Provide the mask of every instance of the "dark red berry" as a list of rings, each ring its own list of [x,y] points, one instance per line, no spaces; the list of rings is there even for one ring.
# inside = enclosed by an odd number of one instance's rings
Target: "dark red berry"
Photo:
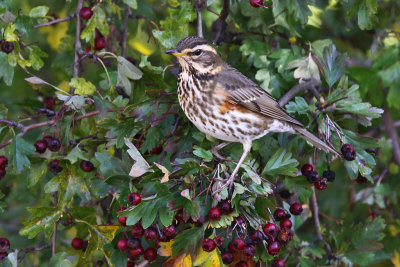
[[[281,190],[279,193],[281,198],[287,199],[288,198],[292,195],[291,194],[288,190]]]
[[[243,250],[244,255],[249,259],[254,257],[256,254],[256,247],[253,245],[246,245]]]
[[[285,245],[289,243],[293,238],[293,232],[291,231],[287,228],[281,228],[279,232],[278,231],[277,240],[278,241],[283,245]]]
[[[0,262],[1,264],[2,260],[8,256],[8,253],[6,252],[0,252]]]
[[[129,250],[129,253],[132,257],[137,258],[135,257],[140,257],[144,252],[144,250],[142,246],[139,247],[135,249]]]
[[[275,237],[278,231],[278,227],[275,224],[271,223],[267,223],[267,224],[263,226],[263,232],[268,236],[270,236]]]
[[[86,172],[90,172],[93,171],[94,167],[93,163],[90,161],[82,160],[80,164],[80,168],[84,171]]]
[[[45,136],[41,139],[46,142],[47,146],[48,146],[53,138],[52,136]]]
[[[60,140],[56,139],[57,138],[52,138],[48,143],[47,141],[47,146],[50,151],[55,152],[59,151],[60,147],[61,149],[61,144]]]
[[[6,170],[4,169],[0,169],[0,179],[4,178],[6,174]]]
[[[153,248],[149,248],[145,250],[144,255],[144,259],[148,261],[149,262],[151,262],[155,260],[157,256],[157,251]]]
[[[323,181],[320,180],[314,183],[315,188],[317,188],[319,190],[325,190],[327,187],[327,183]]]
[[[285,267],[285,261],[282,259],[274,259],[274,261],[272,263],[271,267]]]
[[[41,154],[45,152],[47,148],[47,142],[43,140],[39,140],[37,141],[36,141],[34,145],[37,153]]]
[[[139,239],[133,238],[129,238],[127,241],[127,242],[126,246],[128,250],[136,249],[140,247],[141,245],[141,243]]]
[[[118,221],[121,226],[126,226],[127,217],[118,217]]]
[[[314,183],[319,180],[319,176],[317,172],[316,171],[313,171],[309,172],[306,176],[308,182],[310,183]]]
[[[351,144],[344,144],[343,146],[342,144],[341,151],[343,156],[345,160],[349,161],[353,161],[356,157],[356,152]]]
[[[257,230],[258,231],[254,231],[251,236],[252,242],[255,244],[259,244],[263,241],[264,237],[263,233],[261,231]]]
[[[221,216],[221,212],[219,208],[211,208],[208,213],[208,218],[209,216],[210,220],[215,221],[219,220]]]
[[[162,153],[163,148],[162,146],[158,146],[156,147],[155,147],[151,150],[151,154],[156,155],[158,155]]]
[[[269,244],[267,248],[268,253],[271,255],[277,255],[280,251],[280,247],[281,247],[279,243],[280,242],[274,241],[270,243]]]
[[[234,256],[232,252],[230,251],[225,251],[221,253],[222,262],[226,265],[231,264],[234,260]]]
[[[3,40],[1,42],[1,48],[2,52],[6,53],[7,54],[11,53],[14,49],[14,45],[13,42],[10,42]]]
[[[286,228],[290,229],[292,227],[292,223],[290,219],[283,219],[280,223],[280,227],[282,228]]]
[[[248,264],[244,261],[240,261],[234,265],[236,266],[234,267],[248,267]]]
[[[8,159],[4,156],[0,156],[0,169],[5,169],[8,165]]]
[[[157,240],[158,236],[158,235],[157,231],[154,228],[150,227],[148,228],[144,231],[144,235],[147,240],[151,240],[153,241]]]
[[[286,213],[283,209],[279,208],[277,208],[274,213],[274,217],[276,221],[279,221],[285,218],[286,218]]]
[[[44,97],[43,102],[45,108],[48,109],[52,110],[54,107],[56,103],[56,99],[54,97],[48,96],[46,97]]]
[[[128,261],[126,267],[135,267],[135,262],[131,261]]]
[[[335,177],[335,172],[330,170],[326,170],[325,172],[324,170],[322,177],[325,178],[326,178],[326,180],[330,182],[334,181]]]
[[[300,203],[297,202],[293,203],[290,207],[290,212],[294,215],[298,215],[302,213],[303,209]]]
[[[132,205],[137,205],[141,203],[141,198],[140,194],[136,193],[132,193],[128,195],[128,202]]]
[[[230,202],[226,200],[221,203],[221,213],[227,215],[233,212],[233,209]]]
[[[212,251],[216,248],[216,244],[213,239],[207,238],[208,239],[204,239],[202,243],[202,249],[207,252],[211,252]]]
[[[91,18],[93,14],[93,10],[92,12],[91,8],[87,7],[83,7],[82,9],[81,7],[80,13],[79,11],[81,18],[82,18],[87,20]]]
[[[263,6],[263,0],[250,0],[249,2],[251,6],[258,8]]]
[[[163,231],[165,235],[165,236],[170,237],[174,237],[176,232],[175,226],[173,225],[169,225],[171,226],[165,227],[164,226]]]
[[[85,53],[90,53],[92,48],[91,45],[88,45],[85,50],[87,52]]]
[[[219,238],[218,236],[216,239],[215,237],[215,242],[218,247],[222,246],[224,244],[223,239],[224,238]]]
[[[374,212],[370,212],[368,216],[373,220],[371,221],[374,221],[376,217],[376,213]]]
[[[0,251],[3,252],[9,250],[10,246],[10,243],[8,239],[3,237],[4,238],[0,238]]]
[[[97,37],[96,37],[94,41],[95,42],[94,45],[94,50],[96,50],[96,51],[104,49],[106,44],[105,38],[101,36]]]
[[[243,250],[246,244],[245,243],[242,238],[237,238],[233,240],[229,243],[229,247],[232,251],[236,251],[235,252]]]
[[[133,237],[138,239],[142,238],[142,237],[144,233],[144,232],[143,228],[139,225],[136,225],[132,227],[131,233]]]
[[[126,251],[127,249],[127,247],[128,239],[124,238],[122,239],[120,239],[117,244],[118,249],[122,251]]]
[[[308,173],[312,171],[314,171],[314,169],[312,165],[307,163],[303,165],[301,169],[301,172],[303,176],[307,176]]]
[[[61,161],[56,159],[51,161],[50,161],[48,165],[49,169],[52,173],[57,174],[63,170],[63,169],[60,165],[59,167],[60,162]]]
[[[75,250],[81,250],[83,249],[84,241],[84,240],[78,237],[76,237],[72,240],[71,245]]]

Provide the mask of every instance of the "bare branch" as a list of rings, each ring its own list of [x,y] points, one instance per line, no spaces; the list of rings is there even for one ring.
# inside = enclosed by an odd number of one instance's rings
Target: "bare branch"
[[[76,22],[76,26],[75,45],[75,49],[74,68],[74,77],[79,77],[80,69],[80,56],[79,54],[82,49],[80,38],[81,32],[81,19],[79,13],[81,9],[83,6],[83,0],[78,0],[77,8],[76,9],[76,13],[75,13],[77,18]],[[72,90],[72,94],[74,90],[74,88],[73,87]]]
[[[125,9],[124,24],[123,34],[122,43],[122,49],[121,53],[122,57],[125,57],[126,55],[126,47],[127,43],[128,27],[129,17],[131,13],[131,8],[127,5],[125,5]]]
[[[53,25],[57,23],[68,21],[75,17],[76,14],[72,14],[68,15],[66,17],[52,20],[45,23],[35,25],[34,28],[37,28],[49,26]]]
[[[397,165],[400,166],[400,148],[399,144],[397,131],[394,124],[392,117],[386,108],[385,111],[383,115],[383,119],[385,126],[387,132],[392,141],[393,153],[393,158]]]
[[[315,189],[316,188],[312,187],[313,193],[312,200],[311,198],[312,204],[312,213],[317,234],[317,241],[323,241],[323,239],[320,227],[319,214],[319,208],[315,191]],[[331,247],[330,247],[329,243],[325,242],[324,241],[325,248],[328,254],[331,255],[332,253]]]
[[[202,4],[201,0],[195,0],[195,4],[197,16],[197,34],[198,36],[203,38],[202,22],[202,14],[201,14],[203,2]]]
[[[229,13],[230,0],[224,0],[223,7],[218,19],[213,23],[212,28],[214,36],[213,43],[218,45],[221,44],[223,38],[222,38],[225,32],[227,26],[226,19]]]
[[[284,106],[296,95],[300,92],[305,90],[310,89],[317,87],[321,85],[321,80],[311,79],[309,81],[302,83],[299,84],[293,87],[278,101],[280,106]],[[315,93],[314,91],[313,89],[313,93]]]

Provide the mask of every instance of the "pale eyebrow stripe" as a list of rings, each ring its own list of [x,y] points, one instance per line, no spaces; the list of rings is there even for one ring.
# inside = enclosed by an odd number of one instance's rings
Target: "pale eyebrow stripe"
[[[211,52],[215,54],[217,54],[215,49],[209,45],[198,45],[191,49],[186,49],[181,52],[186,53],[188,53],[193,52],[199,49],[204,50],[202,51],[207,51]]]

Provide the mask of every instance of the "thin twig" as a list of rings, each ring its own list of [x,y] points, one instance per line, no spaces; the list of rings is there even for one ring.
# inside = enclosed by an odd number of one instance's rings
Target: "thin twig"
[[[52,256],[54,256],[56,251],[56,247],[57,231],[57,222],[55,222],[54,225],[52,237],[51,241],[52,249]],[[58,203],[58,193],[56,192],[55,191],[53,195],[54,201],[54,206],[57,207]]]
[[[56,19],[49,21],[45,23],[35,25],[34,28],[38,28],[42,27],[49,26],[53,25],[57,23],[68,21],[75,17],[76,16],[75,12],[74,14],[70,14],[63,18]]]
[[[196,0],[195,3],[196,10],[197,16],[197,35],[202,38],[205,36],[203,36],[202,23],[202,16],[201,11],[202,13],[202,8],[203,2],[202,4],[201,0]]]
[[[303,83],[301,83],[293,87],[278,101],[280,106],[284,106],[296,95],[300,92],[309,89],[313,88],[311,87],[316,87],[320,86],[321,82],[320,80],[312,79],[310,79],[310,80]]]
[[[387,132],[392,141],[393,153],[393,158],[397,165],[400,166],[400,148],[399,144],[397,131],[394,125],[394,123],[392,117],[386,108],[385,111],[383,115],[383,119],[385,126]]]
[[[224,0],[223,7],[218,19],[213,23],[213,33],[215,30],[214,40],[213,38],[213,43],[218,45],[221,44],[221,40],[223,36],[227,26],[226,19],[228,16],[229,12],[230,0]]]
[[[122,49],[121,53],[122,57],[125,57],[126,55],[126,46],[127,42],[128,28],[129,17],[131,13],[131,10],[129,6],[127,5],[125,5],[125,11],[124,22],[124,26],[122,42]]]
[[[317,234],[317,241],[323,241],[323,239],[320,227],[319,214],[319,209],[316,195],[314,186],[313,188],[312,186],[313,193],[312,200],[311,198],[312,204],[312,213],[314,220],[316,230]],[[328,255],[332,255],[332,251],[330,246],[329,243],[325,242],[324,241],[325,248],[328,254]]]
[[[75,44],[75,49],[74,68],[74,74],[73,72],[74,77],[79,77],[80,69],[80,56],[79,54],[82,49],[80,38],[81,32],[81,19],[79,13],[81,9],[83,6],[83,0],[78,0],[78,2],[76,10],[76,18],[77,16],[76,25]],[[71,92],[73,95],[74,89],[72,87]]]

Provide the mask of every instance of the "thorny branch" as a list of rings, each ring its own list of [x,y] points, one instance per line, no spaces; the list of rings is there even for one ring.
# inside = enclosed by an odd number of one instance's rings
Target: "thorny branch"
[[[203,38],[202,22],[202,14],[201,14],[203,2],[202,4],[201,0],[195,0],[195,4],[197,16],[197,34],[198,36]]]
[[[280,106],[284,106],[295,96],[300,92],[305,90],[310,89],[317,87],[321,85],[321,80],[311,79],[310,80],[303,83],[301,83],[291,88],[278,102]],[[314,93],[315,93],[314,89],[313,92]]]
[[[34,28],[38,28],[42,27],[49,26],[62,22],[68,21],[75,17],[76,16],[75,12],[74,14],[67,15],[66,17],[52,20],[45,23],[35,25]]]
[[[314,187],[312,187],[313,193],[311,200],[312,202],[312,213],[317,234],[317,241],[323,241],[323,239],[320,227],[319,214],[319,208],[315,191]],[[330,254],[331,256],[332,252],[330,245],[326,242],[324,242],[325,248],[329,256]]]
[[[127,5],[125,5],[125,9],[124,24],[123,36],[122,41],[121,56],[124,57],[126,56],[126,47],[127,43],[128,27],[129,17],[131,13],[131,10],[129,6]]]
[[[399,144],[397,131],[394,124],[392,117],[388,111],[386,108],[383,114],[383,120],[388,134],[392,141],[393,153],[393,158],[397,165],[400,166],[400,146]]]

